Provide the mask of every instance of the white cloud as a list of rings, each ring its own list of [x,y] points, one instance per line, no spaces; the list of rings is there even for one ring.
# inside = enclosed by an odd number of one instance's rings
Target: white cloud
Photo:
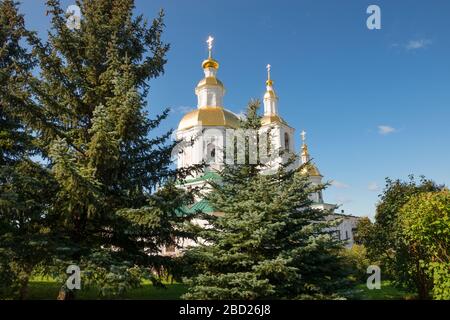
[[[374,192],[379,191],[380,188],[376,182],[371,182],[367,185],[369,186],[367,187],[369,191],[373,191]]]
[[[331,180],[331,185],[334,187],[338,189],[346,189],[350,187],[349,185],[339,181],[335,180],[333,180],[332,182]]]
[[[419,39],[415,40],[410,40],[405,46],[406,49],[409,50],[415,50],[424,48],[432,44],[432,41],[429,39]]]
[[[378,128],[378,133],[382,135],[387,135],[392,133],[396,131],[396,129],[390,126],[384,125],[379,125]]]
[[[194,108],[187,106],[178,106],[174,107],[170,107],[170,112],[173,113],[177,113],[183,115],[193,110],[194,110]]]
[[[343,196],[338,196],[336,197],[335,198],[335,203],[339,205],[347,204],[352,202],[353,200],[350,198]]]

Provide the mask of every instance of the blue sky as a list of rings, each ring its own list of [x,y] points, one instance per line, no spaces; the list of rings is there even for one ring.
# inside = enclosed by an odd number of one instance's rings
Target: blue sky
[[[214,56],[220,63],[219,76],[226,88],[225,107],[237,113],[241,112],[250,98],[263,98],[266,73],[265,66],[270,62],[281,114],[296,130],[296,147],[300,147],[299,133],[304,128],[308,133],[309,149],[325,179],[336,181],[325,193],[325,201],[341,204],[346,213],[373,217],[378,196],[384,185],[384,177],[406,178],[408,174],[424,175],[441,183],[450,184],[450,1],[443,0],[425,1],[366,1],[362,0],[342,1],[309,0],[299,1],[228,0],[214,1],[186,0],[136,0],[136,11],[152,19],[160,7],[166,10],[166,28],[164,39],[171,44],[165,75],[151,82],[149,113],[154,115],[166,107],[172,107],[174,111],[163,125],[167,129],[176,127],[184,112],[196,106],[195,85],[203,76],[201,63],[207,54],[205,41],[210,34],[215,38]],[[21,8],[26,17],[28,27],[45,35],[49,24],[42,1],[23,0]],[[371,3],[381,7],[381,30],[370,30],[366,28],[367,8]],[[61,1],[64,7],[74,4],[74,0]]]

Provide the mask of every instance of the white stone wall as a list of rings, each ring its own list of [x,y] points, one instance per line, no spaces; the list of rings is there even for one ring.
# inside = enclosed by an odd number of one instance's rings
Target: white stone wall
[[[353,246],[354,242],[354,233],[353,235],[354,230],[357,226],[357,225],[359,218],[354,216],[337,214],[332,216],[334,218],[338,218],[342,219],[342,221],[339,225],[334,228],[331,229],[336,232],[336,236],[339,237],[339,240],[345,241],[345,245],[347,248],[351,248]]]

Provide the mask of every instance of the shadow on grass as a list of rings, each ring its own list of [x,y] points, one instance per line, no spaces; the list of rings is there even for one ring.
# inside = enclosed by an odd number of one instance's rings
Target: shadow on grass
[[[182,294],[184,294],[187,290],[187,285],[177,283],[175,284],[167,284],[165,288],[159,288],[145,282],[140,288],[133,289],[120,296],[108,297],[101,297],[97,288],[83,288],[76,292],[76,300],[83,300],[114,299],[152,300],[178,300]],[[28,299],[33,300],[55,300],[59,292],[60,286],[57,282],[51,281],[44,281],[40,280],[30,282]]]

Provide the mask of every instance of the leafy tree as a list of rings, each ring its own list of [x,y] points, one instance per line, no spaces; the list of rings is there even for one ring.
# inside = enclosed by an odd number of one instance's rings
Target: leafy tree
[[[324,219],[329,212],[312,209],[309,194],[316,190],[309,184],[308,179],[299,172],[282,167],[274,174],[265,174],[262,164],[245,164],[226,165],[220,173],[220,181],[211,182],[211,191],[205,198],[219,214],[204,216],[209,225],[199,231],[201,241],[187,252],[185,257],[192,269],[189,292],[183,296],[187,299],[249,299],[276,298],[321,298],[333,296],[345,281],[338,252],[342,246],[334,240],[326,230],[333,222]],[[254,101],[249,104],[246,120],[242,121],[241,128],[260,129],[260,120],[256,112],[259,102]]]
[[[145,110],[150,80],[163,73],[169,46],[162,41],[163,23],[163,12],[149,24],[142,16],[133,16],[134,0],[120,0],[76,1],[82,12],[80,29],[68,29],[64,12],[58,0],[47,0],[47,7],[52,21],[48,39],[44,44],[36,35],[31,37],[33,56],[38,61],[39,75],[28,80],[33,99],[24,107],[15,112],[34,132],[36,143],[51,171],[57,190],[49,209],[49,216],[52,222],[51,235],[57,242],[55,259],[43,271],[63,275],[68,264],[76,264],[80,266],[87,284],[96,284],[105,292],[117,294],[139,283],[142,275],[152,278],[152,271],[173,266],[170,258],[159,256],[161,246],[172,243],[177,236],[189,237],[182,227],[188,218],[179,215],[176,209],[192,201],[192,193],[174,187],[174,181],[185,177],[191,169],[182,171],[171,169],[171,151],[174,143],[169,143],[170,132],[158,136],[153,132],[168,115],[168,110],[150,120]]]
[[[424,271],[433,282],[432,295],[434,299],[450,299],[450,192],[447,190],[438,192],[421,193],[411,197],[409,201],[404,205],[400,211],[399,219],[402,226],[402,233],[404,237],[404,244],[412,255],[420,255],[420,260],[416,267]]]
[[[367,278],[367,267],[372,264],[367,255],[367,251],[364,245],[355,244],[350,248],[344,248],[341,253],[345,261],[351,269],[351,274],[354,279],[359,282],[357,283],[365,282]]]
[[[441,190],[443,187],[436,184],[422,176],[418,182],[412,175],[408,181],[386,179],[386,185],[383,193],[380,197],[380,201],[377,206],[375,221],[373,225],[366,221],[362,221],[358,226],[357,231],[357,240],[367,248],[369,257],[373,261],[379,261],[384,272],[391,277],[394,282],[401,286],[411,290],[416,290],[420,298],[424,299],[428,298],[430,289],[432,285],[430,279],[422,268],[418,267],[423,256],[421,252],[417,252],[413,253],[409,251],[409,247],[405,244],[402,232],[402,226],[399,220],[400,209],[408,202],[411,197],[426,192],[433,192]]]
[[[51,178],[47,169],[31,159],[38,154],[33,135],[17,116],[17,111],[23,109],[32,100],[27,80],[34,65],[35,61],[29,52],[20,44],[33,35],[25,29],[23,16],[18,13],[17,3],[9,0],[2,0],[0,4],[0,280],[0,295],[8,296],[17,295],[22,299],[26,298],[28,289],[28,281],[33,271],[38,266],[49,259],[51,251],[51,242],[49,237],[48,220],[48,213],[49,200],[54,193]]]

